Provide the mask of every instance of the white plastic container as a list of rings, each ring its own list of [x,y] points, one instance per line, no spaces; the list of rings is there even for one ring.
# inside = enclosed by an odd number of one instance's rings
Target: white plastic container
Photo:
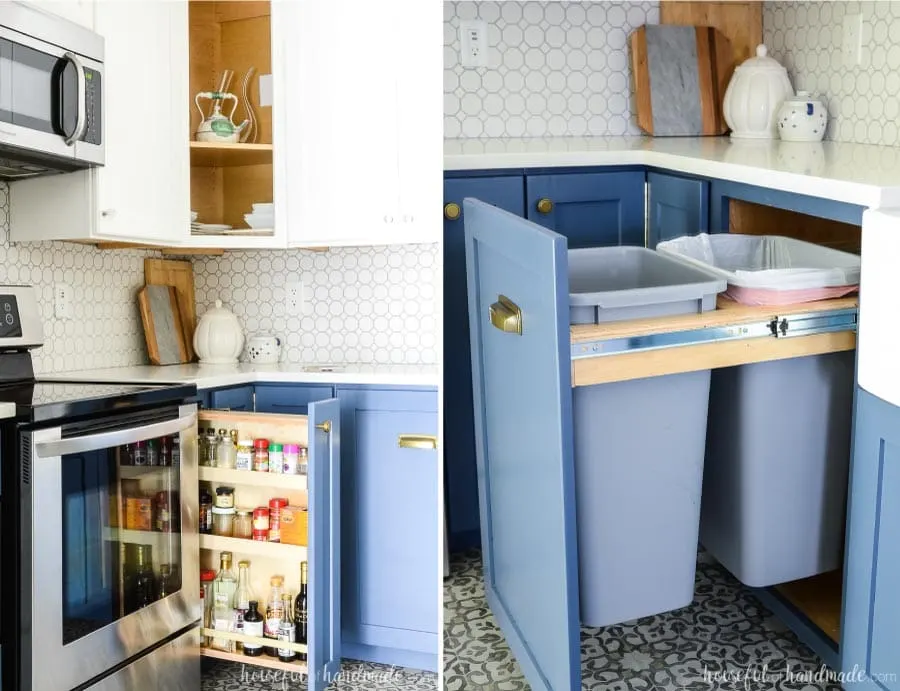
[[[722,233],[681,237],[658,244],[656,249],[660,254],[681,261],[725,280],[728,286],[725,294],[738,303],[751,305],[778,305],[802,303],[848,295],[858,290],[860,274],[860,256],[790,238],[778,236],[763,236]]]

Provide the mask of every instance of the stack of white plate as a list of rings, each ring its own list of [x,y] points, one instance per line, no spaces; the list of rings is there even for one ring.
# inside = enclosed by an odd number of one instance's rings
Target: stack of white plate
[[[253,229],[261,229],[265,230],[274,228],[274,203],[254,203],[252,206],[252,212],[244,215],[244,219],[248,226]]]

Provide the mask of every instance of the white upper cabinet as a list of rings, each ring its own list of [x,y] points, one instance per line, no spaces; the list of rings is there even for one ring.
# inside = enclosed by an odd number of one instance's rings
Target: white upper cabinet
[[[94,10],[97,0],[27,0],[28,4],[38,7],[46,11],[90,29],[94,29]]]
[[[281,79],[277,81],[275,121],[276,197],[279,211],[287,220],[288,243],[292,246],[324,246],[438,242],[441,233],[442,127],[442,9],[439,0],[395,0],[341,3],[330,0],[308,0],[294,3],[274,3],[284,15],[272,24],[275,52],[283,54]]]
[[[186,1],[131,0],[127,2],[100,0],[94,4],[94,29],[105,38],[102,135],[105,142],[105,166],[86,171],[15,182],[11,187],[11,238],[15,241],[42,240],[86,240],[139,242],[164,245],[183,243],[189,236],[189,124],[184,110],[188,99],[188,14]]]

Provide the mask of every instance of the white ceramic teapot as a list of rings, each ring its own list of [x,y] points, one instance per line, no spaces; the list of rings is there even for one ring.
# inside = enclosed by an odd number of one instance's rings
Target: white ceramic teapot
[[[756,57],[747,60],[737,67],[726,90],[723,106],[723,112],[726,122],[731,129],[731,137],[738,139],[777,139],[776,124],[776,115],[780,106],[785,99],[793,96],[794,92],[785,68],[773,58],[767,56],[766,45],[757,46]]]
[[[777,114],[777,127],[780,138],[785,141],[794,142],[817,142],[823,139],[827,124],[827,111],[822,101],[808,91],[798,91],[796,96],[788,97],[781,105]]]
[[[201,318],[195,331],[193,340],[194,348],[200,359],[200,364],[236,364],[243,348],[244,336],[237,318],[234,314],[224,307],[221,300],[216,300],[215,307],[207,311]]]

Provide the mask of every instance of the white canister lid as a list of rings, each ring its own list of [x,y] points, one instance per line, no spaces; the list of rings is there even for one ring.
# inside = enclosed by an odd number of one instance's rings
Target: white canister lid
[[[221,515],[234,514],[236,509],[232,508],[212,507],[212,514],[219,514]]]
[[[752,57],[746,60],[737,67],[736,70],[741,70],[749,68],[755,68],[760,69],[785,71],[785,69],[778,61],[773,58],[768,56],[768,48],[763,44],[759,44],[756,49],[756,57]]]

